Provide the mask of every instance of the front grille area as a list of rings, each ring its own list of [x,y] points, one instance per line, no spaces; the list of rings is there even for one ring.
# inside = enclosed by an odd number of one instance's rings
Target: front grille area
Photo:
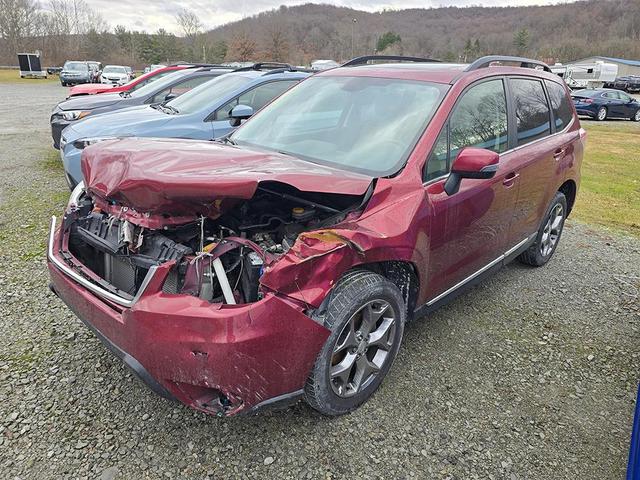
[[[132,226],[99,213],[91,213],[86,217],[79,219],[69,229],[69,251],[84,265],[115,288],[130,295],[134,296],[142,283],[150,268],[171,260],[179,261],[182,257],[193,253],[191,249],[153,231],[144,231],[142,245],[132,251],[123,231]],[[178,288],[176,278],[173,284],[169,281],[167,293],[176,293]]]

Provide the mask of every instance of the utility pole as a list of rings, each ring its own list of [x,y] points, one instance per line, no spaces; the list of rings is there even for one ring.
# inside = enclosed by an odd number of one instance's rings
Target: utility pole
[[[353,58],[355,57],[354,52],[354,48],[355,30],[355,26],[357,23],[357,19],[355,18],[352,19],[351,39],[351,58]]]

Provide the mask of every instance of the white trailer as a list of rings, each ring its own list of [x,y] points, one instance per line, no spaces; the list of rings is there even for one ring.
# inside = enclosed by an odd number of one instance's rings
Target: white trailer
[[[614,64],[598,61],[594,63],[582,64],[570,64],[568,65],[556,64],[551,67],[552,72],[563,78],[569,87],[573,89],[594,88],[602,88],[605,84],[614,82],[617,76],[618,70],[618,66]]]
[[[42,69],[40,58],[40,52],[33,53],[17,53],[20,70],[20,78],[47,78],[47,72]]]

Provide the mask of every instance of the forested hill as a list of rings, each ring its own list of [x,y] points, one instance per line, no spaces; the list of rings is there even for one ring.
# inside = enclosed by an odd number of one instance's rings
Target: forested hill
[[[292,7],[282,7],[216,28],[206,33],[209,42],[227,45],[227,58],[244,60],[267,58],[302,64],[316,58],[344,60],[353,56],[381,50],[387,53],[399,53],[434,57],[446,60],[465,60],[484,54],[515,54],[536,57],[551,61],[568,61],[593,54],[640,59],[640,0],[589,0],[548,6],[442,8],[395,10],[372,13],[323,4],[308,4]]]

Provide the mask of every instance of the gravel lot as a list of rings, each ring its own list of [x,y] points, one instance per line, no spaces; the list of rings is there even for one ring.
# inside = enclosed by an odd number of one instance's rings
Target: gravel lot
[[[134,479],[143,478],[305,478],[592,479],[616,479],[624,476],[640,362],[640,309],[637,298],[640,273],[640,241],[569,221],[555,259],[545,268],[533,269],[514,264],[437,313],[407,327],[405,343],[389,376],[373,399],[355,413],[336,419],[323,418],[304,405],[248,418],[217,419],[159,399],[136,380],[48,290],[44,251],[49,215],[60,211],[65,201],[65,184],[49,145],[48,117],[51,107],[66,94],[57,84],[38,84],[1,86],[9,105],[0,119],[0,312],[0,478],[71,478]]]

